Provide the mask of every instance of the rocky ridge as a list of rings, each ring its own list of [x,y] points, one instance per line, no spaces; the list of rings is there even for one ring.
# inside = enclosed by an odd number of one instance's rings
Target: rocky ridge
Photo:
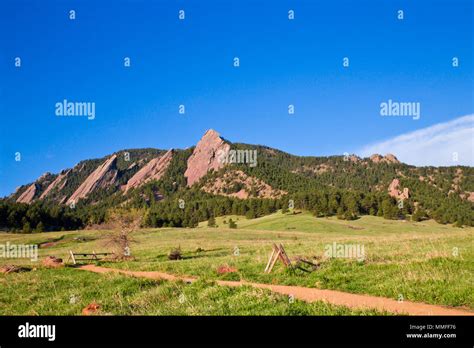
[[[225,165],[220,162],[218,157],[219,151],[230,151],[230,145],[224,141],[216,131],[209,129],[197,144],[192,154],[187,161],[187,169],[184,175],[187,179],[188,186],[191,186],[204,176],[211,170],[217,170],[223,167]]]
[[[111,185],[115,183],[115,180],[117,176],[117,172],[116,167],[117,156],[114,154],[101,165],[92,172],[87,178],[69,198],[66,202],[66,204],[76,203],[80,199],[85,198],[95,189],[99,187],[104,188]]]
[[[122,187],[122,191],[126,192],[131,189],[138,187],[152,180],[159,180],[165,173],[172,159],[173,155],[173,150],[171,149],[162,156],[157,157],[152,159],[137,172],[133,177],[128,180],[127,184]]]

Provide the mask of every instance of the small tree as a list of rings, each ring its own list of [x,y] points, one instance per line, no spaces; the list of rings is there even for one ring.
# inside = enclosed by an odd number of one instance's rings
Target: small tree
[[[337,210],[337,218],[340,219],[344,219],[344,216],[345,212],[343,208],[341,207],[340,206]]]
[[[45,228],[43,222],[40,221],[37,225],[36,228],[36,232],[44,232]]]
[[[208,227],[216,227],[216,221],[214,217],[215,216],[210,216],[209,220],[208,221]]]
[[[198,216],[193,215],[190,219],[188,227],[189,227],[193,228],[198,227],[199,223],[199,221],[197,217]]]
[[[234,229],[238,228],[237,227],[237,224],[231,219],[229,219],[229,228]]]
[[[112,247],[117,259],[124,259],[130,256],[130,244],[137,242],[132,238],[131,234],[138,229],[141,225],[143,215],[142,211],[135,209],[130,210],[122,208],[116,208],[118,209],[109,210],[107,214],[106,221],[113,226],[114,230],[113,232],[105,237],[105,246]]]
[[[26,233],[31,233],[32,230],[31,227],[30,223],[28,221],[24,223],[23,228],[23,232]]]

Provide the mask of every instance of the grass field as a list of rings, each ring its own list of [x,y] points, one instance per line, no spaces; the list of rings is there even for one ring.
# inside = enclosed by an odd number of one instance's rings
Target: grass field
[[[247,287],[233,288],[221,287],[212,282],[218,279],[252,281],[261,283],[295,285],[387,297],[412,301],[474,309],[474,261],[473,228],[456,228],[431,221],[417,222],[385,220],[377,217],[366,216],[354,221],[344,221],[333,218],[317,218],[305,213],[294,215],[278,213],[262,218],[251,220],[236,216],[216,219],[218,228],[208,228],[204,222],[196,229],[165,228],[161,229],[143,229],[134,233],[137,243],[132,244],[131,249],[134,260],[123,262],[101,262],[101,266],[135,270],[161,271],[179,275],[199,276],[201,280],[192,284],[146,280],[111,274],[93,274],[72,268],[46,269],[27,259],[0,259],[0,264],[30,265],[37,270],[23,273],[0,275],[0,315],[27,314],[66,314],[79,315],[86,305],[95,300],[102,305],[101,314],[190,315],[301,315],[380,314],[370,310],[357,311],[318,302],[309,304],[264,290]],[[0,234],[0,243],[22,244],[56,242],[51,247],[39,249],[40,258],[51,255],[66,259],[69,250],[76,252],[108,251],[103,242],[104,231],[72,231],[31,234]],[[310,259],[318,256],[321,266],[317,271],[308,274],[300,271],[291,273],[278,262],[270,275],[263,272],[269,256],[273,242],[282,243],[290,257],[300,256]],[[326,245],[339,244],[355,244],[364,246],[365,256],[363,261],[347,258],[322,258]],[[168,260],[167,254],[175,247],[181,247],[183,260]],[[236,268],[238,272],[219,275],[217,269],[221,264]],[[229,218],[237,222],[238,229],[227,229]]]

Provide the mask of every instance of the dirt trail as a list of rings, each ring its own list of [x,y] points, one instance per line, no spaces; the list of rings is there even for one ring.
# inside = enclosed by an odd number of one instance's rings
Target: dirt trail
[[[380,311],[384,311],[401,314],[418,315],[474,315],[474,311],[453,308],[436,305],[406,301],[400,302],[392,299],[367,295],[354,294],[333,290],[318,289],[295,286],[276,285],[256,283],[241,281],[230,281],[216,280],[216,283],[222,286],[227,286],[236,287],[244,285],[251,286],[256,288],[267,289],[273,292],[290,296],[308,302],[323,301],[332,304],[345,306],[350,308],[365,309],[374,309]],[[158,280],[159,279],[174,281],[179,280],[190,282],[196,281],[199,278],[193,277],[187,277],[175,276],[167,273],[151,271],[133,271],[101,267],[93,265],[86,265],[78,267],[80,269],[98,273],[108,273],[106,272],[118,273],[131,276]]]
[[[132,271],[119,269],[109,268],[97,266],[91,264],[89,265],[80,266],[79,269],[86,270],[98,273],[118,273],[138,277],[151,279],[158,280],[160,279],[174,281],[181,280],[187,282],[192,282],[198,279],[194,277],[185,277],[175,276],[167,273],[152,271]]]

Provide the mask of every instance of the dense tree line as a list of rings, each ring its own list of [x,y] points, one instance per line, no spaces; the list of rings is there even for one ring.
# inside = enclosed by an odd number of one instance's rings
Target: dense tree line
[[[453,195],[444,200],[426,201],[426,206],[407,198],[402,203],[382,192],[364,192],[330,189],[290,194],[278,199],[262,199],[252,198],[243,200],[235,198],[208,194],[197,188],[182,188],[163,199],[156,198],[156,191],[163,183],[153,182],[146,185],[126,202],[121,194],[105,194],[108,198],[93,204],[87,200],[80,201],[74,209],[66,206],[48,204],[41,202],[36,202],[30,205],[19,203],[14,203],[4,200],[0,202],[0,228],[4,230],[22,231],[26,233],[43,231],[80,229],[88,225],[99,224],[105,221],[107,211],[120,204],[127,208],[139,208],[146,212],[142,225],[152,227],[196,227],[199,222],[226,215],[240,215],[252,219],[273,213],[280,209],[284,212],[299,210],[310,211],[316,217],[336,216],[341,219],[351,220],[363,215],[372,215],[390,219],[405,219],[410,214],[412,220],[417,221],[432,218],[443,224],[450,223],[460,226],[474,226],[473,209]],[[100,197],[90,197],[91,201]]]
[[[13,203],[5,201],[0,201],[0,229],[10,231],[20,231],[26,233],[59,230],[67,230],[83,228],[85,224],[81,218],[77,216],[77,212],[72,211],[69,207],[61,206],[48,206],[41,203],[34,203],[30,205],[22,203]]]
[[[273,213],[280,209],[282,204],[281,200],[271,199],[251,199],[243,200],[235,198],[222,196],[216,196],[205,193],[195,189],[183,191],[174,195],[168,199],[152,204],[147,213],[145,220],[145,225],[152,227],[196,227],[200,221],[205,221],[218,216],[231,215],[242,215],[248,218],[255,218]]]
[[[361,192],[343,191],[336,190],[331,192],[323,192],[303,193],[294,195],[293,202],[295,208],[310,211],[317,217],[337,216],[338,218],[349,220],[355,219],[361,215],[371,215],[383,217],[387,219],[400,219],[413,212],[413,205],[408,201],[401,203],[386,194],[378,193],[372,193],[366,194]]]
[[[251,219],[267,215],[282,209],[283,213],[298,210],[304,210],[312,212],[316,217],[333,216],[348,220],[355,219],[361,215],[375,215],[390,219],[403,219],[407,214],[411,214],[416,210],[412,202],[408,200],[402,204],[386,194],[378,193],[365,194],[346,191],[317,192],[288,195],[279,199],[257,199],[253,198],[244,200],[228,197],[210,195],[194,189],[174,196],[170,199],[152,204],[145,219],[145,225],[153,227],[195,227],[201,221],[211,220],[213,226],[215,217],[227,215],[241,215]]]

